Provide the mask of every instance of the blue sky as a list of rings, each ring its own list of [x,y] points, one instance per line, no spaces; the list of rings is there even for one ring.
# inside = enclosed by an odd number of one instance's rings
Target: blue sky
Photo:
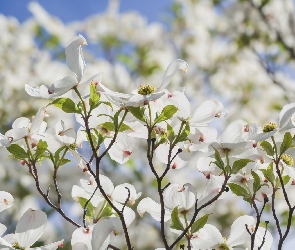
[[[109,0],[44,0],[40,0],[36,2],[38,2],[51,14],[58,17],[58,18],[67,23],[68,22],[76,20],[82,20],[88,16],[101,12],[105,10]],[[171,0],[120,0],[120,11],[135,10],[146,16],[149,22],[158,21],[164,21],[163,13],[168,11],[169,7],[173,1]],[[0,13],[1,13],[7,16],[14,16],[21,22],[27,19],[31,16],[31,13],[28,11],[27,6],[30,1],[28,0],[1,0],[0,9]]]

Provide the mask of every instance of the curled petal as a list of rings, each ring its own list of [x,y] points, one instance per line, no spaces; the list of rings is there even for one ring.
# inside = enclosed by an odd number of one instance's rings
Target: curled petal
[[[66,46],[65,50],[66,58],[66,63],[70,70],[76,75],[78,81],[79,83],[83,75],[85,67],[85,62],[83,57],[81,45],[87,45],[87,42],[85,38],[81,35],[79,35],[70,40]]]
[[[137,207],[137,212],[138,212],[140,216],[143,216],[147,211],[155,220],[160,221],[161,219],[161,208],[160,204],[159,204],[150,198],[148,197],[143,199],[139,202],[139,203]],[[166,221],[170,220],[171,213],[170,212],[166,210],[164,220]]]
[[[179,59],[175,59],[170,63],[165,72],[165,73],[162,84],[161,85],[158,90],[159,91],[165,89],[166,87],[170,82],[171,78],[175,75],[178,70],[181,70],[186,73],[186,70],[187,72],[189,66],[188,65],[184,60]]]

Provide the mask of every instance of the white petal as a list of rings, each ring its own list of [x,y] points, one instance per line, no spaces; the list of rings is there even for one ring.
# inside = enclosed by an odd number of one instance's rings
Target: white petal
[[[1,212],[6,209],[10,208],[13,204],[14,200],[13,196],[9,193],[4,191],[0,191],[0,212]],[[0,234],[1,236],[1,232]]]
[[[265,231],[266,229],[262,227],[259,227],[257,231],[257,233],[255,237],[255,241],[254,244],[256,247],[260,247],[262,243],[264,236],[265,235],[265,241],[262,247],[261,246],[261,250],[270,250],[272,245],[273,239],[273,238],[270,232],[267,229],[266,234],[265,233]]]
[[[26,129],[30,128],[31,123],[29,119],[25,117],[22,117],[18,118],[13,122],[12,126],[13,130],[15,128],[28,128]]]
[[[158,89],[158,91],[165,89],[166,87],[170,82],[171,78],[175,75],[178,70],[183,70],[181,71],[186,72],[188,69],[188,64],[184,61],[180,59],[175,59],[170,63],[165,72],[165,73],[162,84],[161,85]]]
[[[248,232],[247,233],[246,224],[248,228],[251,233],[251,228],[255,227],[255,219],[251,216],[243,215],[245,216],[241,216],[234,221],[231,227],[230,235],[227,241],[227,244],[232,247],[241,245],[247,242],[250,238],[250,236]]]
[[[78,242],[73,245],[72,246],[72,250],[89,250],[88,246],[85,244],[81,242]]]
[[[132,205],[138,197],[134,186],[128,183],[123,183],[125,184],[121,184],[117,186],[116,186],[112,194],[112,198],[116,201],[121,203],[125,203],[128,197],[128,195],[130,191],[130,196],[128,202],[129,200]],[[128,191],[129,189],[129,192]]]
[[[206,224],[204,227],[197,232],[193,234],[193,236],[191,240],[191,243],[194,248],[201,249],[208,249],[220,243],[223,243],[223,239],[221,234],[218,229],[214,226],[209,224]]]
[[[58,248],[63,246],[63,240],[60,241],[48,244],[47,245],[35,248],[32,249],[39,250],[54,250],[58,249]]]
[[[279,128],[281,129],[285,127],[288,123],[291,116],[294,114],[295,110],[295,103],[292,103],[285,105],[281,111],[279,115]]]
[[[215,117],[220,117],[225,116],[227,115],[227,111],[224,107],[221,102],[211,100],[207,100],[200,104],[196,109],[190,121],[191,125],[194,126],[198,126],[202,125],[207,124],[212,121]]]
[[[45,213],[41,211],[36,210],[28,209],[23,216],[22,216],[17,224],[16,229],[16,236],[19,246],[24,248],[29,247],[35,243],[40,237],[43,233],[45,229],[47,221],[47,217]]]
[[[83,75],[85,67],[85,62],[83,57],[82,50],[81,46],[87,44],[86,39],[81,35],[79,35],[70,40],[66,46],[65,51],[66,57],[66,61],[67,65],[72,72],[76,75],[78,81],[79,83]]]
[[[139,203],[137,207],[137,212],[138,212],[140,216],[143,216],[147,211],[155,220],[160,221],[161,219],[161,208],[160,204],[151,199],[152,198],[147,197],[147,198],[142,199]],[[170,220],[171,216],[171,214],[170,212],[166,210],[165,212],[165,216],[164,220],[166,221]]]
[[[0,237],[4,234],[7,229],[7,227],[3,224],[0,223]]]
[[[41,97],[40,92],[39,86],[35,87],[34,88],[26,84],[25,85],[25,90],[30,96],[37,97]]]
[[[93,225],[90,225],[88,229],[86,229],[82,227],[78,228],[73,232],[71,241],[71,245],[74,246],[78,243],[84,243],[82,244],[78,244],[81,245],[84,247],[83,244],[84,244],[88,247],[84,249],[92,250],[91,249],[91,242],[93,229]],[[84,248],[80,249],[82,250]]]
[[[134,146],[134,138],[128,136],[127,134],[123,133],[119,133],[115,142],[112,146],[108,152],[111,158],[112,159],[117,162],[121,164],[122,164],[126,163],[129,159],[129,158],[132,153]],[[110,138],[106,138],[104,142],[106,148],[108,147],[111,141],[111,139]]]
[[[100,219],[95,225],[93,229],[92,239],[91,242],[92,250],[99,250],[111,232],[115,231],[115,228],[112,222],[108,219]]]
[[[33,118],[32,123],[30,128],[30,132],[31,134],[36,133],[38,132],[42,124],[44,118],[46,114],[46,109],[44,108],[40,108],[35,117]]]

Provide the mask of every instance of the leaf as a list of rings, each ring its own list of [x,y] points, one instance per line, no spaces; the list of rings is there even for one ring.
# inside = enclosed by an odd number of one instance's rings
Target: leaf
[[[250,162],[254,162],[252,160],[246,159],[242,159],[235,161],[233,164],[232,170],[232,174],[236,174],[242,169]]]
[[[48,145],[46,141],[44,141],[40,140],[38,143],[37,148],[35,154],[35,158],[37,159],[41,157],[46,151],[48,147]]]
[[[191,232],[194,233],[198,231],[202,228],[204,227],[204,226],[207,222],[208,218],[210,215],[211,214],[207,214],[205,215],[200,218],[195,222],[193,224],[191,228]]]
[[[28,155],[28,153],[21,147],[17,144],[12,144],[11,146],[7,147],[7,149],[13,156],[15,158],[19,160],[23,160],[24,159],[29,158]]]
[[[172,127],[173,126],[170,126],[167,122],[167,137],[170,143],[172,143],[175,137],[174,131]]]
[[[291,177],[289,176],[283,176],[282,178],[284,187],[287,183],[288,185],[289,180],[290,182]]]
[[[127,130],[132,130],[132,128],[130,128],[127,124],[123,123],[120,125],[119,131],[117,132],[123,132]]]
[[[105,217],[109,217],[113,214],[112,210],[112,206],[111,208],[110,204],[107,204],[104,208],[100,215],[99,214],[99,218]]]
[[[97,137],[97,146],[102,145],[100,144],[104,141],[104,137],[99,133],[97,129],[93,128],[94,131]]]
[[[59,161],[60,157],[60,152],[66,148],[66,146],[64,146],[60,148],[55,152],[54,157],[55,163],[57,163]]]
[[[292,148],[292,137],[290,133],[291,132],[286,132],[288,133],[285,133],[283,141],[280,147],[280,155],[281,155],[287,151],[291,146]]]
[[[51,103],[51,104],[63,110],[64,112],[69,113],[80,113],[80,111],[79,109],[71,99],[67,98],[59,98],[55,100]]]
[[[190,128],[189,123],[186,123],[185,129],[182,131],[180,135],[176,137],[175,141],[172,143],[175,145],[180,142],[188,140],[188,136],[190,133]]]
[[[271,145],[272,144],[266,141],[262,141],[260,144],[260,145],[266,153],[267,155],[271,156],[275,155],[274,154],[273,146]]]
[[[91,85],[90,83],[90,100],[89,98],[90,109],[92,110],[99,106],[100,102],[99,103],[100,99],[100,94],[98,94],[96,89],[96,85],[92,83]]]
[[[254,179],[253,188],[253,192],[256,193],[261,187],[261,180],[259,176],[253,171],[251,171],[251,175],[252,175]]]
[[[262,173],[264,174],[264,176],[266,179],[267,180],[271,183],[274,184],[275,178],[275,176],[273,172],[273,162],[271,162],[267,168],[268,169],[263,169],[259,170],[263,172]]]
[[[91,202],[89,202],[87,206],[87,209],[86,216],[93,217],[95,212],[94,206],[93,206]],[[89,200],[83,197],[77,197],[82,208],[83,210],[85,206],[87,201]]]
[[[144,113],[144,108],[138,107],[133,107],[129,106],[128,109],[131,114],[139,120],[145,122],[146,122],[146,119]]]
[[[218,151],[214,146],[213,148],[215,152],[214,156],[216,160],[214,163],[222,170],[225,171],[224,167],[224,163],[221,157],[219,152]]]
[[[164,107],[159,116],[155,119],[154,124],[161,123],[159,122],[165,121],[171,118],[178,110],[178,108],[173,105],[168,105]]]
[[[242,196],[246,201],[250,198],[250,194],[248,193],[246,189],[245,189],[241,186],[237,184],[233,183],[229,183],[228,185],[233,193],[237,195],[238,196]]]
[[[115,128],[114,123],[110,122],[105,122],[101,124],[100,125],[100,126],[109,131],[115,131]]]
[[[72,161],[71,160],[64,158],[59,162],[59,167],[68,163]]]
[[[171,217],[172,223],[171,221],[170,228],[183,231],[184,229],[184,228],[179,218],[178,211],[178,207],[175,207],[172,212]]]

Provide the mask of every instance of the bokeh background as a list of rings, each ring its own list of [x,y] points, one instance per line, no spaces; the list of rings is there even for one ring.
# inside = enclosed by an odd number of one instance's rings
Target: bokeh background
[[[13,120],[21,116],[31,117],[42,106],[47,105],[47,101],[29,97],[24,90],[25,83],[34,86],[42,84],[50,84],[70,73],[65,63],[64,46],[74,35],[81,34],[87,39],[89,45],[83,48],[86,65],[86,77],[103,71],[103,83],[110,88],[118,91],[129,92],[143,83],[151,83],[159,87],[165,69],[174,58],[186,59],[190,67],[186,75],[177,75],[168,88],[172,91],[183,87],[193,107],[207,99],[214,99],[222,102],[229,112],[227,117],[214,123],[220,132],[231,120],[240,119],[256,123],[260,126],[269,121],[277,121],[279,110],[286,104],[294,101],[295,21],[294,0],[160,0],[138,1],[132,0],[88,1],[32,1],[2,0],[0,6],[0,132],[4,133],[10,128]],[[8,232],[13,232],[18,218],[30,207],[46,211],[51,220],[41,241],[48,243],[60,237],[65,239],[65,249],[70,249],[69,242],[74,228],[49,209],[37,193],[26,168],[9,157],[5,149],[0,148],[0,190],[11,192],[15,198],[15,207],[0,214],[1,223],[9,225]],[[125,166],[118,166],[109,159],[105,160],[103,171],[117,184],[124,182],[131,182],[146,196],[155,197],[155,186],[151,173],[144,167],[146,163],[139,152]],[[71,197],[71,187],[84,177],[73,162],[58,173],[66,211],[78,220],[81,210]],[[131,231],[136,249],[151,249],[156,246],[161,246],[158,236],[159,226],[146,216],[143,220],[135,222]],[[251,209],[232,199],[226,203],[218,202],[211,208],[215,215],[214,222],[226,236],[233,219],[245,212],[251,214]],[[167,180],[194,184],[199,192],[205,186],[206,180],[196,172],[196,162],[193,158],[186,168],[170,175]],[[40,171],[42,182],[44,189],[51,181],[52,166],[45,164]],[[51,109],[49,127],[62,116],[69,123],[75,126],[74,118]],[[281,212],[283,222],[285,208],[283,204],[279,204],[278,208]],[[119,246],[122,239],[118,235],[115,240]],[[83,152],[87,157],[87,149]]]

